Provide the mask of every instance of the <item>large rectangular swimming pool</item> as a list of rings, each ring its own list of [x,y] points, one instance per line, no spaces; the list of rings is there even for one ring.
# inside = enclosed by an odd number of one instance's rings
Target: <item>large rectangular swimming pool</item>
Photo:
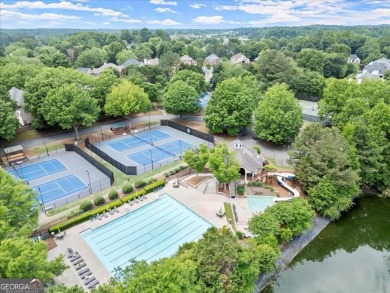
[[[156,200],[113,221],[99,227],[93,230],[84,231],[81,235],[86,241],[109,272],[113,273],[116,267],[125,268],[129,263],[130,259],[152,261],[173,255],[183,243],[194,241],[198,240],[208,228],[212,226],[211,224],[167,194]]]

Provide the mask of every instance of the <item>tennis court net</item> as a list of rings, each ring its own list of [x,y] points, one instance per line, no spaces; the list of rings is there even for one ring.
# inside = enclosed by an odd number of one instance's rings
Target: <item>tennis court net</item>
[[[154,147],[164,152],[173,157],[176,157],[176,154],[174,154],[166,150],[165,150],[162,148],[158,146],[154,145]]]
[[[140,137],[141,136],[137,136],[133,134],[132,133],[133,137],[134,137],[140,140],[141,141],[145,142],[146,144],[153,145],[151,138],[151,134],[149,137],[150,139],[149,141]]]

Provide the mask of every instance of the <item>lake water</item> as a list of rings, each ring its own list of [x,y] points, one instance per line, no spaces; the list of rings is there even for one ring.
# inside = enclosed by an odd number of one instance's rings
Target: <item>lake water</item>
[[[308,245],[298,254],[285,271],[279,275],[273,286],[268,287],[262,292],[269,293],[284,293],[289,292],[296,293],[320,293],[324,292],[341,293],[390,293],[390,199],[370,198],[359,199],[354,207],[338,221],[330,224]]]

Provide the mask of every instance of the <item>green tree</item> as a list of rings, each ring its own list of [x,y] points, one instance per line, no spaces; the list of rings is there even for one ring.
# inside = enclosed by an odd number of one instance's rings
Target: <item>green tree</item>
[[[3,240],[0,244],[0,278],[33,278],[42,279],[46,282],[50,282],[53,281],[54,277],[61,275],[62,273],[67,267],[63,262],[63,256],[61,255],[50,261],[47,260],[48,254],[46,242],[34,242],[31,240],[24,238],[12,238]]]
[[[108,59],[108,57],[106,51],[102,49],[96,48],[92,48],[86,50],[77,57],[76,64],[75,62],[76,67],[80,67],[95,68],[99,67],[105,63]]]
[[[315,186],[319,183],[321,179],[325,176],[338,188],[339,192],[345,192],[351,204],[354,197],[358,195],[359,191],[358,185],[359,179],[359,165],[353,147],[350,146],[340,134],[340,131],[336,128],[323,128],[319,123],[313,123],[304,129],[300,137],[297,137],[292,146],[292,151],[289,152],[291,162],[295,168],[297,177],[302,185],[302,189],[306,191]]]
[[[289,84],[290,79],[297,74],[299,70],[294,60],[290,57],[286,57],[283,53],[276,50],[267,50],[260,53],[258,61],[258,69],[260,80],[264,82],[268,85],[272,85],[276,83],[284,83]]]
[[[345,56],[346,59],[351,53],[351,49],[348,45],[342,44],[333,44],[328,48],[326,49],[327,53],[331,53],[342,54]]]
[[[165,110],[169,113],[182,116],[184,114],[190,114],[197,113],[201,108],[200,101],[200,97],[194,88],[183,81],[178,80],[173,83],[169,85],[166,92],[163,96],[163,103]]]
[[[285,84],[276,84],[267,90],[259,104],[254,114],[255,118],[254,132],[261,138],[278,144],[287,142],[289,141],[298,134],[299,130],[303,124],[302,110],[298,102],[295,98],[293,93],[289,90]]]
[[[65,54],[61,53],[57,53],[53,55],[52,58],[51,62],[53,67],[58,67],[62,66],[63,67],[68,68],[72,66],[72,64],[68,57]]]
[[[296,61],[298,65],[299,66],[303,68],[309,69],[309,70],[321,73],[323,72],[324,63],[325,59],[325,54],[321,51],[314,49],[306,48],[299,52],[296,57]]]
[[[113,41],[115,42],[112,42],[108,45],[103,47],[106,51],[108,59],[108,62],[113,63],[117,62],[116,61],[117,54],[123,50],[125,50],[125,48],[124,44],[118,41]]]
[[[197,178],[200,171],[201,172],[202,172],[209,159],[209,150],[207,144],[200,144],[198,150],[192,150],[190,149],[186,150],[183,156],[183,161],[186,163],[193,169],[197,172]]]
[[[297,97],[301,98],[302,97],[313,97],[322,98],[325,85],[325,78],[320,73],[307,70],[297,75],[293,79],[294,83],[291,83],[290,88],[295,92]]]
[[[143,292],[147,293],[160,292],[171,292],[175,293],[188,292],[201,292],[196,284],[197,278],[196,269],[197,267],[194,261],[185,257],[178,256],[176,257],[163,259],[149,264],[144,261],[137,262],[133,262],[132,265],[126,268],[125,272],[123,285],[119,285],[118,289],[122,287],[126,288],[124,292]]]
[[[2,109],[0,112],[0,138],[10,141],[15,137],[16,131],[18,128],[18,123],[17,119],[15,115],[15,111],[17,108],[16,102],[12,101],[9,95],[4,86],[0,86],[0,109]]]
[[[63,284],[58,285],[50,286],[46,292],[49,293],[85,293],[85,290],[82,288],[76,285],[75,285],[71,287],[67,287]]]
[[[338,78],[342,78],[346,76],[347,70],[348,69],[345,55],[341,54],[333,53],[329,54],[327,54],[326,57],[324,64],[324,69],[323,73],[325,78],[333,77]]]
[[[137,58],[134,52],[135,51],[129,50],[123,50],[119,52],[118,52],[116,56],[116,64],[120,65],[121,64],[122,64],[128,59],[134,58],[135,59]]]
[[[173,84],[175,82],[179,80],[183,81],[187,84],[191,86],[197,91],[198,95],[206,91],[207,87],[203,74],[198,73],[190,70],[181,70],[175,74],[169,82],[169,84]]]
[[[113,86],[116,85],[119,81],[118,77],[115,74],[111,69],[107,69],[100,73],[99,76],[93,79],[93,83],[91,93],[91,97],[93,97],[97,100],[99,105],[101,109],[103,108],[106,100],[107,95],[109,94]]]
[[[251,77],[244,77],[240,78],[231,78],[224,81],[218,85],[215,91],[214,91],[206,108],[204,118],[206,125],[213,133],[221,133],[226,131],[231,135],[235,135],[239,132],[240,128],[245,128],[250,123],[251,119],[252,110],[258,100],[259,92],[253,89],[257,87],[256,80]]]
[[[261,240],[267,238],[270,234],[278,239],[279,243],[284,243],[289,241],[294,237],[299,235],[306,230],[310,228],[314,218],[315,213],[307,201],[301,198],[295,198],[290,201],[280,202],[266,209],[264,213],[253,216],[248,223],[250,231]]]
[[[66,84],[56,89],[51,90],[43,103],[42,108],[43,113],[46,120],[50,125],[54,125],[58,124],[62,129],[69,129],[73,128],[76,134],[76,140],[80,139],[78,131],[79,127],[83,126],[88,127],[92,126],[96,122],[100,110],[95,99],[91,98],[88,92],[73,84]]]
[[[179,55],[172,52],[167,52],[161,56],[159,61],[159,65],[158,66],[165,75],[167,78],[171,78],[173,74],[175,74],[179,66],[180,62],[180,57]]]
[[[210,170],[219,182],[224,184],[224,189],[226,184],[238,179],[240,175],[239,172],[240,167],[237,161],[235,160],[233,152],[229,151],[226,144],[217,144],[215,148],[209,151],[209,162],[208,162]]]
[[[52,89],[56,89],[65,84],[77,84],[81,88],[92,88],[93,78],[90,76],[72,69],[68,69],[61,67],[56,68],[45,68],[27,81],[25,87],[25,93],[24,98],[26,110],[34,116],[33,126],[39,129],[47,127],[47,123],[44,117],[44,113],[42,106],[48,94]]]
[[[136,85],[124,79],[119,85],[113,86],[110,93],[108,94],[104,108],[106,114],[116,117],[120,116],[125,117],[129,119],[129,125],[131,122],[131,118],[133,114],[141,112],[146,112],[151,109],[151,103],[143,89]]]
[[[315,210],[323,215],[332,219],[333,220],[340,218],[340,212],[347,209],[352,206],[352,202],[350,197],[342,198],[343,194],[339,192],[339,191],[332,181],[325,176],[317,184],[309,189],[308,193],[309,197],[309,201]]]
[[[1,196],[0,207],[0,242],[5,239],[15,236],[29,236],[32,230],[38,226],[38,211],[33,207],[36,205],[35,192],[20,180],[15,179],[14,177],[7,173],[2,169],[0,169],[0,192]]]

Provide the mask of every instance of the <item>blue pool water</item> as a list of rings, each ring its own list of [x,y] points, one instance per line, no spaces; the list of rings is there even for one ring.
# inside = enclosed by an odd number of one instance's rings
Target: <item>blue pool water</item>
[[[275,196],[249,196],[251,195],[247,196],[248,204],[251,211],[252,212],[262,212],[268,207],[272,205],[273,205],[273,198],[275,198]]]
[[[99,227],[93,230],[86,231],[81,234],[108,271],[112,273],[117,266],[123,268],[129,265],[129,259],[152,261],[173,255],[183,243],[194,241],[199,239],[207,229],[211,227],[211,224],[183,205],[168,195],[166,194],[156,200],[113,221]]]

